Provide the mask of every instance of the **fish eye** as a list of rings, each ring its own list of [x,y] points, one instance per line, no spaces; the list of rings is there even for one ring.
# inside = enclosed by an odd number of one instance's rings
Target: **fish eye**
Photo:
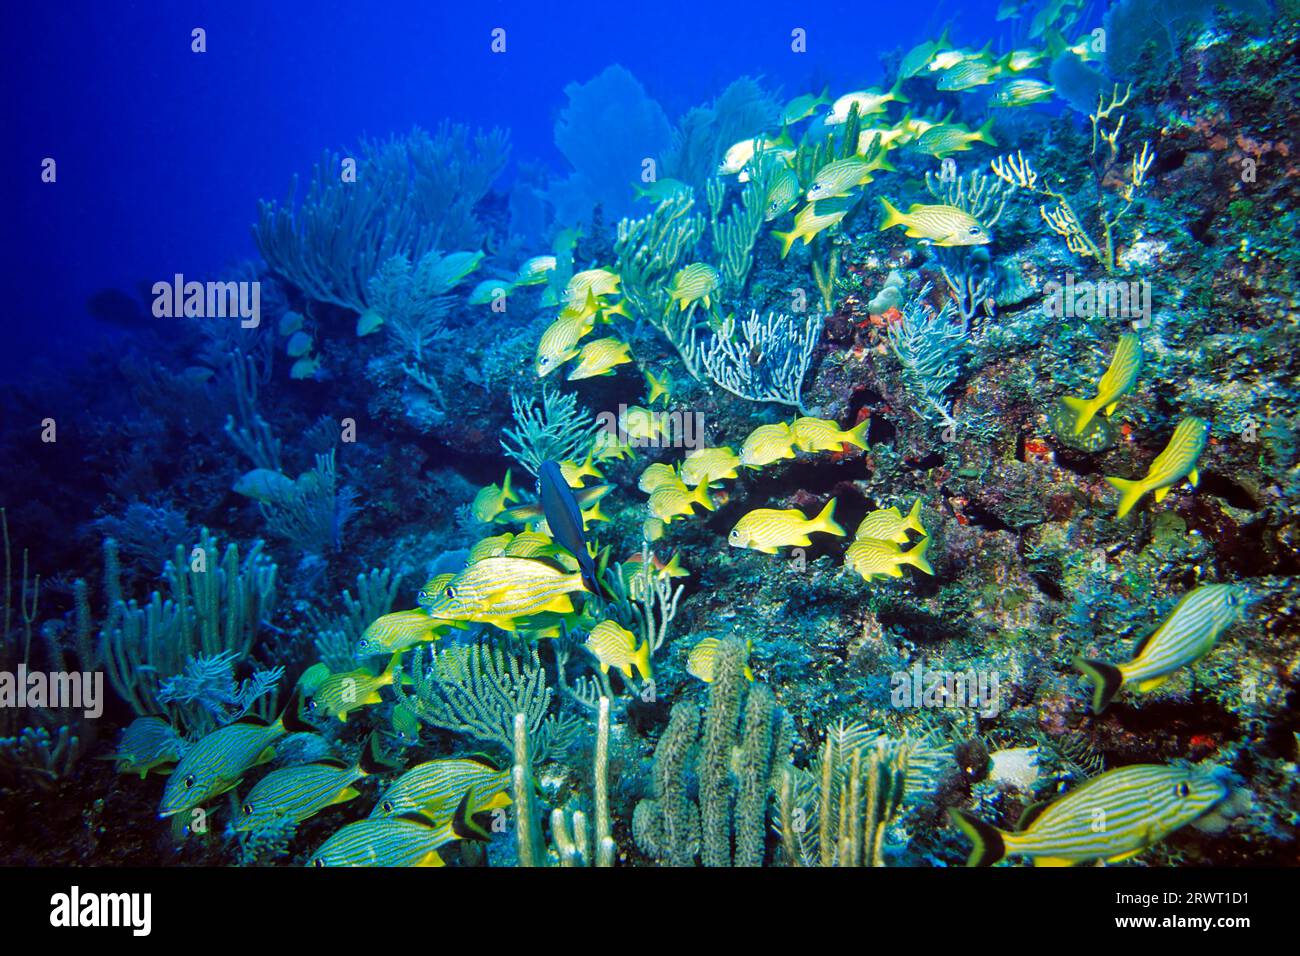
[[[381,807],[385,813],[390,813],[394,811],[394,806],[392,802],[385,800],[381,805]]]
[[[454,599],[456,596],[456,592],[454,587],[447,587],[445,591],[445,596],[449,599]]]
[[[250,803],[246,803],[241,807],[242,811],[245,816],[251,816],[253,813],[253,808]]]
[[[738,529],[733,529],[729,535],[731,539],[736,539],[740,537]]]
[[[319,857],[312,859],[312,866],[319,868],[321,868],[325,866],[324,860]]]
[[[308,711],[314,711],[317,705],[315,699],[310,697],[305,700],[306,707]]]
[[[196,781],[195,775],[189,774],[183,780],[183,786],[187,788],[191,788],[195,785]]]
[[[1190,787],[1185,781],[1177,786],[1176,791],[1177,796],[1181,798],[1187,798],[1190,794]]]
[[[971,235],[977,235],[981,232],[978,226],[972,226],[969,231]]]

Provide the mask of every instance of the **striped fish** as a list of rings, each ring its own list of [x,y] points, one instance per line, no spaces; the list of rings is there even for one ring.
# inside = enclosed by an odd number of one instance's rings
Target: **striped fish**
[[[1116,862],[1131,858],[1178,829],[1212,811],[1229,796],[1229,787],[1210,770],[1162,765],[1134,765],[1105,772],[1056,801],[1028,809],[1017,832],[999,830],[964,810],[949,808],[952,820],[974,843],[968,866],[990,866],[1007,856],[1020,855],[1031,857],[1036,866],[1069,866],[1097,860]]]
[[[367,776],[392,769],[378,758],[376,737],[372,734],[356,763],[350,766],[336,761],[322,761],[287,767],[271,771],[253,787],[241,805],[240,814],[233,825],[236,830],[245,832],[275,830],[287,823],[294,826],[328,807],[354,799],[360,792],[352,785]]]
[[[665,463],[655,463],[648,466],[641,474],[638,480],[638,489],[647,494],[651,494],[659,488],[667,486],[677,487],[685,490],[686,486],[682,481],[676,468],[672,465]]]
[[[371,813],[371,818],[398,817],[415,813],[422,814],[435,822],[442,822],[452,818],[462,799],[468,797],[465,808],[473,815],[509,806],[512,801],[509,795],[510,775],[509,770],[501,770],[482,759],[468,758],[447,758],[427,761],[409,769],[384,791]]]
[[[615,375],[614,367],[632,362],[628,344],[613,336],[591,340],[579,351],[577,363],[568,376],[568,380],[580,380],[594,377]]]
[[[438,637],[436,628],[439,623],[424,610],[418,608],[385,614],[371,622],[361,634],[354,649],[354,657],[358,659],[377,655],[399,653],[417,644],[433,641]]]
[[[342,723],[353,710],[382,703],[381,688],[392,685],[402,652],[399,650],[392,655],[387,666],[377,675],[366,667],[331,675],[304,699],[308,710],[335,717]]]
[[[895,542],[872,539],[859,539],[850,544],[845,553],[845,565],[852,568],[868,582],[877,576],[902,577],[902,565],[911,565],[928,574],[933,575],[933,569],[925,556],[931,541],[930,537],[924,537],[914,548],[904,551]]]
[[[806,452],[841,451],[842,445],[846,443],[863,449],[867,448],[865,435],[870,425],[869,418],[848,430],[841,430],[835,421],[806,417],[800,417],[793,422],[790,427],[797,448]]]
[[[578,354],[577,343],[594,329],[594,320],[591,316],[583,317],[579,316],[571,318],[558,318],[547,327],[539,341],[535,358],[535,371],[538,377],[544,377],[561,365]]]
[[[811,543],[809,535],[814,531],[843,537],[845,531],[834,519],[835,499],[830,499],[818,515],[810,519],[797,509],[754,509],[740,518],[729,534],[730,547],[745,548],[773,555],[779,548],[789,546],[806,546]]]
[[[441,595],[427,606],[429,613],[435,617],[492,624],[504,630],[516,630],[515,619],[544,612],[569,613],[575,610],[569,593],[586,590],[581,572],[569,572],[541,560],[500,556],[484,558],[466,568],[445,587]]]
[[[1061,399],[1064,404],[1075,416],[1072,435],[1082,435],[1088,424],[1100,410],[1108,417],[1114,412],[1120,398],[1131,390],[1140,374],[1143,362],[1143,352],[1139,337],[1133,334],[1125,334],[1120,337],[1109,367],[1098,383],[1096,395],[1090,399],[1068,396]]]
[[[533,257],[524,262],[519,268],[513,283],[516,286],[522,286],[546,283],[548,275],[557,268],[557,258],[551,254]]]
[[[299,716],[299,697],[295,694],[277,720],[270,725],[253,717],[248,717],[212,732],[201,739],[182,758],[169,778],[159,808],[159,818],[165,818],[197,808],[238,785],[249,769],[272,758],[275,744],[289,732],[315,732]]]
[[[650,644],[645,639],[637,648],[635,635],[612,620],[605,620],[595,626],[586,639],[585,646],[597,659],[602,673],[608,673],[611,666],[616,667],[628,678],[632,678],[634,665],[643,679],[652,680],[650,665]]]
[[[566,287],[566,302],[584,302],[589,292],[599,297],[615,294],[619,291],[620,277],[608,269],[598,268],[574,273]]]
[[[1210,651],[1224,631],[1237,620],[1245,606],[1248,593],[1244,588],[1235,585],[1216,584],[1201,586],[1185,595],[1162,625],[1136,646],[1133,660],[1117,666],[1103,661],[1077,658],[1074,664],[1095,683],[1093,713],[1102,713],[1124,686],[1131,685],[1141,694],[1155,689],[1165,682],[1173,672],[1200,659]]]
[[[906,213],[901,212],[886,199],[880,198],[883,214],[880,231],[897,226],[904,226],[906,235],[942,247],[953,247],[988,244],[993,237],[979,221],[963,210],[955,206],[944,204],[933,205],[913,204]],[[922,137],[922,141],[936,131],[932,130]]]
[[[709,511],[717,510],[710,496],[707,484],[701,484],[688,491],[680,482],[676,485],[661,485],[650,495],[648,506],[653,515],[666,523],[671,523],[675,518],[694,516],[694,506],[698,505]]]
[[[736,478],[740,460],[732,448],[726,446],[710,448],[700,448],[687,455],[680,466],[680,478],[683,483],[692,487],[717,481]]]
[[[904,544],[909,541],[908,531],[913,530],[923,535],[928,534],[920,519],[921,499],[917,498],[908,514],[904,516],[896,506],[871,512],[861,522],[855,534],[855,540],[871,540],[888,541]]]
[[[702,301],[706,309],[711,307],[712,297],[719,285],[719,276],[717,270],[705,263],[696,263],[685,266],[676,273],[669,291],[671,298],[678,303],[679,310],[684,310],[696,301]]]
[[[166,720],[155,716],[148,716],[135,719],[123,732],[115,753],[105,759],[117,760],[117,773],[138,773],[142,779],[151,771],[176,763],[182,759],[188,747],[187,743]]]
[[[439,867],[445,865],[436,850],[449,843],[466,838],[485,839],[488,834],[480,829],[462,829],[467,825],[459,814],[450,822],[435,826],[422,817],[369,818],[346,825],[324,842],[311,858],[310,865],[316,867]],[[468,825],[477,828],[477,824]]]
[[[1205,421],[1194,417],[1188,417],[1179,422],[1167,446],[1152,463],[1145,478],[1130,480],[1107,476],[1105,480],[1118,490],[1121,496],[1116,517],[1123,518],[1148,492],[1154,492],[1156,502],[1162,501],[1171,487],[1186,477],[1194,488],[1198,484],[1199,478],[1196,465],[1208,439],[1209,427]]]
[[[712,682],[714,678],[717,653],[720,642],[718,638],[703,638],[689,652],[686,668],[690,674],[707,683]],[[756,679],[747,662],[744,666],[744,675],[750,681]],[[752,650],[752,640],[746,642]]]
[[[795,458],[795,436],[790,424],[784,422],[759,426],[750,433],[743,444],[740,454],[741,463],[752,468],[759,468],[782,459]]]

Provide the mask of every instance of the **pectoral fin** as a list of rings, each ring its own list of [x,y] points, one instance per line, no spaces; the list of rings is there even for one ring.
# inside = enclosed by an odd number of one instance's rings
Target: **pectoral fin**
[[[1163,501],[1169,492],[1168,486],[1159,488],[1154,491],[1154,499],[1157,503]]]
[[[1189,473],[1188,477],[1190,484],[1194,487],[1198,486],[1199,478],[1199,471],[1194,467]]]
[[[1145,693],[1155,689],[1161,686],[1169,679],[1169,674],[1160,676],[1141,681],[1136,685],[1136,689],[1140,692]]]
[[[1075,865],[1075,861],[1060,858],[1050,857],[1034,857],[1034,865],[1037,867],[1071,867]]]

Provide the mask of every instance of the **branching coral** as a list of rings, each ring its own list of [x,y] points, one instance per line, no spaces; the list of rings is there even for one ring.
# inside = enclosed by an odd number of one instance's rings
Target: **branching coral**
[[[105,540],[105,586],[110,611],[101,634],[101,654],[111,683],[125,702],[139,715],[166,713],[179,720],[183,715],[177,707],[166,707],[158,696],[162,680],[181,672],[190,658],[201,654],[210,657],[231,651],[237,660],[246,657],[269,614],[275,595],[276,565],[261,552],[261,543],[257,541],[241,561],[238,545],[230,543],[218,558],[218,543],[204,528],[193,549],[178,545],[174,557],[162,571],[168,585],[168,598],[155,591],[145,606],[122,597],[115,542]]]
[[[1112,91],[1109,104],[1104,97],[1099,97],[1097,109],[1090,117],[1092,132],[1089,162],[1093,174],[1099,239],[1093,240],[1068,197],[1045,184],[1021,153],[995,158],[991,163],[992,172],[1006,183],[1049,199],[1053,205],[1045,204],[1039,206],[1040,214],[1049,227],[1064,239],[1069,250],[1077,255],[1095,260],[1111,275],[1117,268],[1115,244],[1119,224],[1131,210],[1139,190],[1146,184],[1146,176],[1156,157],[1145,140],[1140,150],[1132,156],[1126,169],[1121,166],[1119,140],[1125,117],[1117,112],[1130,101],[1131,85],[1121,97],[1117,85]],[[1119,201],[1108,200],[1107,184],[1117,179]]]
[[[910,742],[891,740],[861,724],[849,725],[842,723],[827,730],[826,740],[814,765],[805,771],[789,765],[780,769],[778,791],[778,828],[787,862],[794,866],[883,866],[883,840],[885,827],[902,806],[908,775]]]
[[[727,296],[741,296],[753,262],[753,250],[765,221],[767,178],[755,176],[743,189],[739,202],[733,204],[729,214],[724,218],[720,218],[725,200],[726,186],[722,178],[714,177],[708,181],[706,193],[710,209],[710,231],[715,254],[718,258],[722,293]]]
[[[242,682],[235,679],[233,667],[237,660],[236,652],[227,650],[210,657],[202,655],[192,657],[186,662],[183,673],[171,677],[162,682],[157,693],[159,703],[176,706],[185,714],[184,725],[192,735],[199,736],[242,717],[263,700],[259,715],[265,717],[270,712],[265,700],[274,705],[277,685],[285,673],[282,666],[256,671]]]
[[[702,381],[700,345],[694,306],[685,310],[677,309],[669,292],[674,275],[690,258],[704,230],[704,217],[693,213],[694,201],[690,196],[675,196],[659,204],[649,216],[636,220],[625,219],[619,222],[615,249],[622,290],[636,318],[648,321],[673,345],[692,376]]]
[[[952,320],[953,304],[949,300],[937,313],[924,301],[932,286],[927,283],[914,298],[905,304],[901,320],[887,327],[890,346],[903,368],[904,376],[914,396],[923,402],[923,414],[937,415],[946,427],[956,427],[950,411],[948,393],[958,378],[965,353],[968,334],[966,328]]]
[[[821,314],[806,314],[801,318],[781,313],[771,313],[761,319],[756,311],[751,313],[741,326],[739,337],[734,318],[728,317],[704,354],[704,367],[716,384],[740,398],[757,402],[772,402],[793,407],[804,413],[801,392],[823,324]]]
[[[510,754],[515,742],[515,715],[523,714],[534,762],[541,763],[568,748],[584,725],[576,717],[549,713],[553,695],[535,648],[531,648],[523,659],[483,641],[433,652],[424,667],[424,647],[417,648],[408,668],[414,683],[408,693],[398,680],[393,684],[399,701],[426,723],[457,733],[462,733],[484,743],[497,745]]]
[[[390,612],[401,584],[401,575],[394,576],[388,568],[358,574],[356,578],[356,598],[346,588],[340,596],[345,610],[340,614],[330,617],[313,607],[308,612],[314,643],[321,660],[335,674],[353,667],[356,644],[365,628],[377,618]]]
[[[367,284],[384,263],[399,255],[416,262],[435,248],[474,248],[482,242],[482,228],[472,213],[508,160],[508,136],[500,130],[472,133],[464,127],[444,122],[433,136],[418,127],[406,136],[383,142],[363,141],[353,166],[328,150],[317,165],[304,203],[295,208],[296,177],[286,203],[262,202],[254,235],[260,252],[272,269],[313,299],[364,312],[369,304]]]
[[[290,542],[307,554],[323,558],[339,548],[344,526],[354,512],[354,494],[348,487],[338,487],[334,451],[317,456],[315,466],[300,476],[286,494],[258,505],[271,533]]]
[[[534,400],[522,398],[512,390],[511,396],[515,427],[505,429],[501,445],[506,454],[517,461],[533,475],[537,475],[543,462],[550,460],[581,459],[590,446],[597,426],[594,418],[587,412],[578,408],[576,395],[553,390],[543,387],[540,408]]]

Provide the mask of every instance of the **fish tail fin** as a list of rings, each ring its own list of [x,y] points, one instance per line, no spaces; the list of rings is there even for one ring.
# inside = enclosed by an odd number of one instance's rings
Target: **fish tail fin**
[[[850,429],[846,434],[844,441],[859,448],[867,449],[867,440],[866,435],[871,423],[870,418],[867,418]]]
[[[883,217],[880,227],[880,232],[895,226],[907,224],[906,216],[891,204],[887,198],[881,197],[880,201]]]
[[[909,103],[910,101],[901,91],[901,87],[905,79],[901,74],[896,78],[895,82],[889,91],[889,95],[894,102],[903,103]]]
[[[651,648],[648,640],[644,640],[639,648],[635,651],[632,662],[636,667],[643,679],[650,680],[652,676],[650,660],[651,652]]]
[[[905,517],[903,524],[904,528],[913,530],[923,535],[927,535],[926,529],[922,525],[920,516],[921,498],[918,497]]]
[[[993,136],[992,129],[994,118],[990,117],[985,123],[981,125],[972,139],[977,140],[991,146],[995,146],[999,145]]]
[[[490,833],[469,811],[469,801],[473,791],[472,788],[465,792],[458,805],[452,820],[452,831],[461,839],[479,842],[487,842],[491,837]]]
[[[897,168],[888,160],[888,156],[887,152],[881,155],[878,161],[877,169],[881,171],[894,172],[898,172]]]
[[[994,66],[1000,71],[1008,71],[1015,51],[1010,51],[1003,56],[995,59]]]
[[[295,690],[277,720],[287,733],[316,733],[318,729],[302,719],[301,714],[302,695],[300,690]]]
[[[917,545],[906,553],[906,563],[910,563],[919,570],[933,576],[934,572],[932,567],[926,556],[929,547],[932,539],[927,536],[920,541]]]
[[[399,764],[383,756],[379,749],[379,731],[372,731],[367,740],[358,759],[357,768],[360,772],[368,776],[391,771],[401,768]]]
[[[1075,666],[1087,677],[1095,683],[1092,709],[1094,714],[1099,714],[1104,711],[1118,693],[1123,684],[1123,675],[1119,667],[1106,662],[1079,657],[1074,660]]]
[[[708,511],[715,511],[716,507],[709,494],[708,484],[702,481],[694,490],[692,494],[693,499]]]
[[[1060,31],[1054,28],[1048,28],[1044,31],[1039,31],[1044,35],[1045,48],[1049,58],[1054,59],[1067,49],[1067,43]]]
[[[843,536],[847,533],[834,519],[834,510],[837,499],[831,498],[820,512],[812,521],[813,527],[809,530],[815,530],[838,536]]]
[[[1073,396],[1064,396],[1061,400],[1063,406],[1067,408],[1074,416],[1074,427],[1073,434],[1078,435],[1082,434],[1085,427],[1095,414],[1096,410],[1090,400]]]
[[[1104,479],[1120,493],[1120,500],[1116,517],[1121,519],[1130,512],[1147,491],[1143,480],[1130,480],[1108,476]]]
[[[966,866],[973,867],[991,866],[1001,860],[1006,854],[1006,845],[1001,831],[961,808],[949,807],[950,820],[974,843]]]
[[[783,232],[774,230],[772,234],[774,238],[778,239],[781,244],[781,259],[786,258],[792,246],[798,237],[797,233],[793,229],[789,232]]]
[[[510,502],[519,502],[520,498],[513,488],[511,484],[512,473],[510,468],[508,468],[502,486],[502,500]]]

